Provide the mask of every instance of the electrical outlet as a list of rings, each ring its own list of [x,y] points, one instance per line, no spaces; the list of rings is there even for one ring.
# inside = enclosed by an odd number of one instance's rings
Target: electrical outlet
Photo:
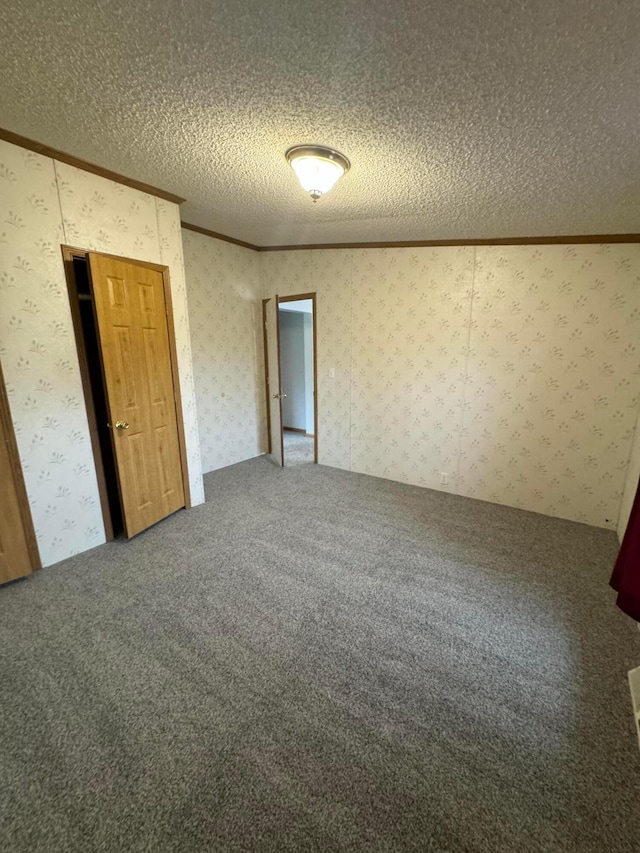
[[[335,372],[334,368],[329,368],[329,378],[334,379],[335,377]]]
[[[448,485],[449,483],[449,474],[446,472],[441,472],[440,477],[440,481],[442,485]]]

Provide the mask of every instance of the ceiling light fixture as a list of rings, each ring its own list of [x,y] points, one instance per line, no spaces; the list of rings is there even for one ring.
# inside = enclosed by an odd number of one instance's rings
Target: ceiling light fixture
[[[339,152],[324,146],[312,145],[297,145],[287,150],[286,158],[296,174],[301,185],[310,195],[314,202],[322,195],[329,191],[350,167],[350,162],[344,155]]]

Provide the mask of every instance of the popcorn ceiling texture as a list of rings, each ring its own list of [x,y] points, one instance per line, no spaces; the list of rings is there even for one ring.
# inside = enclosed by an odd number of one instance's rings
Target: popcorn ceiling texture
[[[302,4],[286,0],[146,2],[7,0],[0,12],[0,124],[13,131],[186,197],[182,219],[259,244],[493,237],[640,231],[640,147],[630,143],[638,133],[640,6],[635,0],[567,0],[561,3],[442,0],[357,0]],[[304,141],[323,142],[347,153],[353,167],[329,195],[312,205],[283,157],[287,146]]]

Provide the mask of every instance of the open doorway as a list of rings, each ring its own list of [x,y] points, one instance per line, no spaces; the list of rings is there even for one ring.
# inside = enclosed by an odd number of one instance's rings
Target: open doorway
[[[262,300],[265,325],[265,363],[268,434],[268,453],[277,465],[292,466],[318,462],[318,434],[316,347],[316,307],[315,292]]]
[[[288,466],[315,462],[315,416],[313,308],[315,301],[311,298],[280,298],[278,306],[279,315],[282,397],[282,415],[284,463]]]

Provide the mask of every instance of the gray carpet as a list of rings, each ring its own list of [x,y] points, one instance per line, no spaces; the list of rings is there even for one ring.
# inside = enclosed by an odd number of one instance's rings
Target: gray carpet
[[[305,434],[283,430],[283,439],[285,462],[285,466],[293,466],[310,463],[313,463],[314,457],[314,439]]]
[[[617,544],[614,534],[581,525],[313,465],[280,470],[261,457],[206,476],[208,504],[172,517],[133,540],[102,546],[0,590],[0,848],[4,851],[326,851],[341,850],[494,853],[501,851],[638,851],[640,842],[640,758],[631,715],[625,671],[640,662],[640,641],[636,627],[616,609],[606,582]]]

